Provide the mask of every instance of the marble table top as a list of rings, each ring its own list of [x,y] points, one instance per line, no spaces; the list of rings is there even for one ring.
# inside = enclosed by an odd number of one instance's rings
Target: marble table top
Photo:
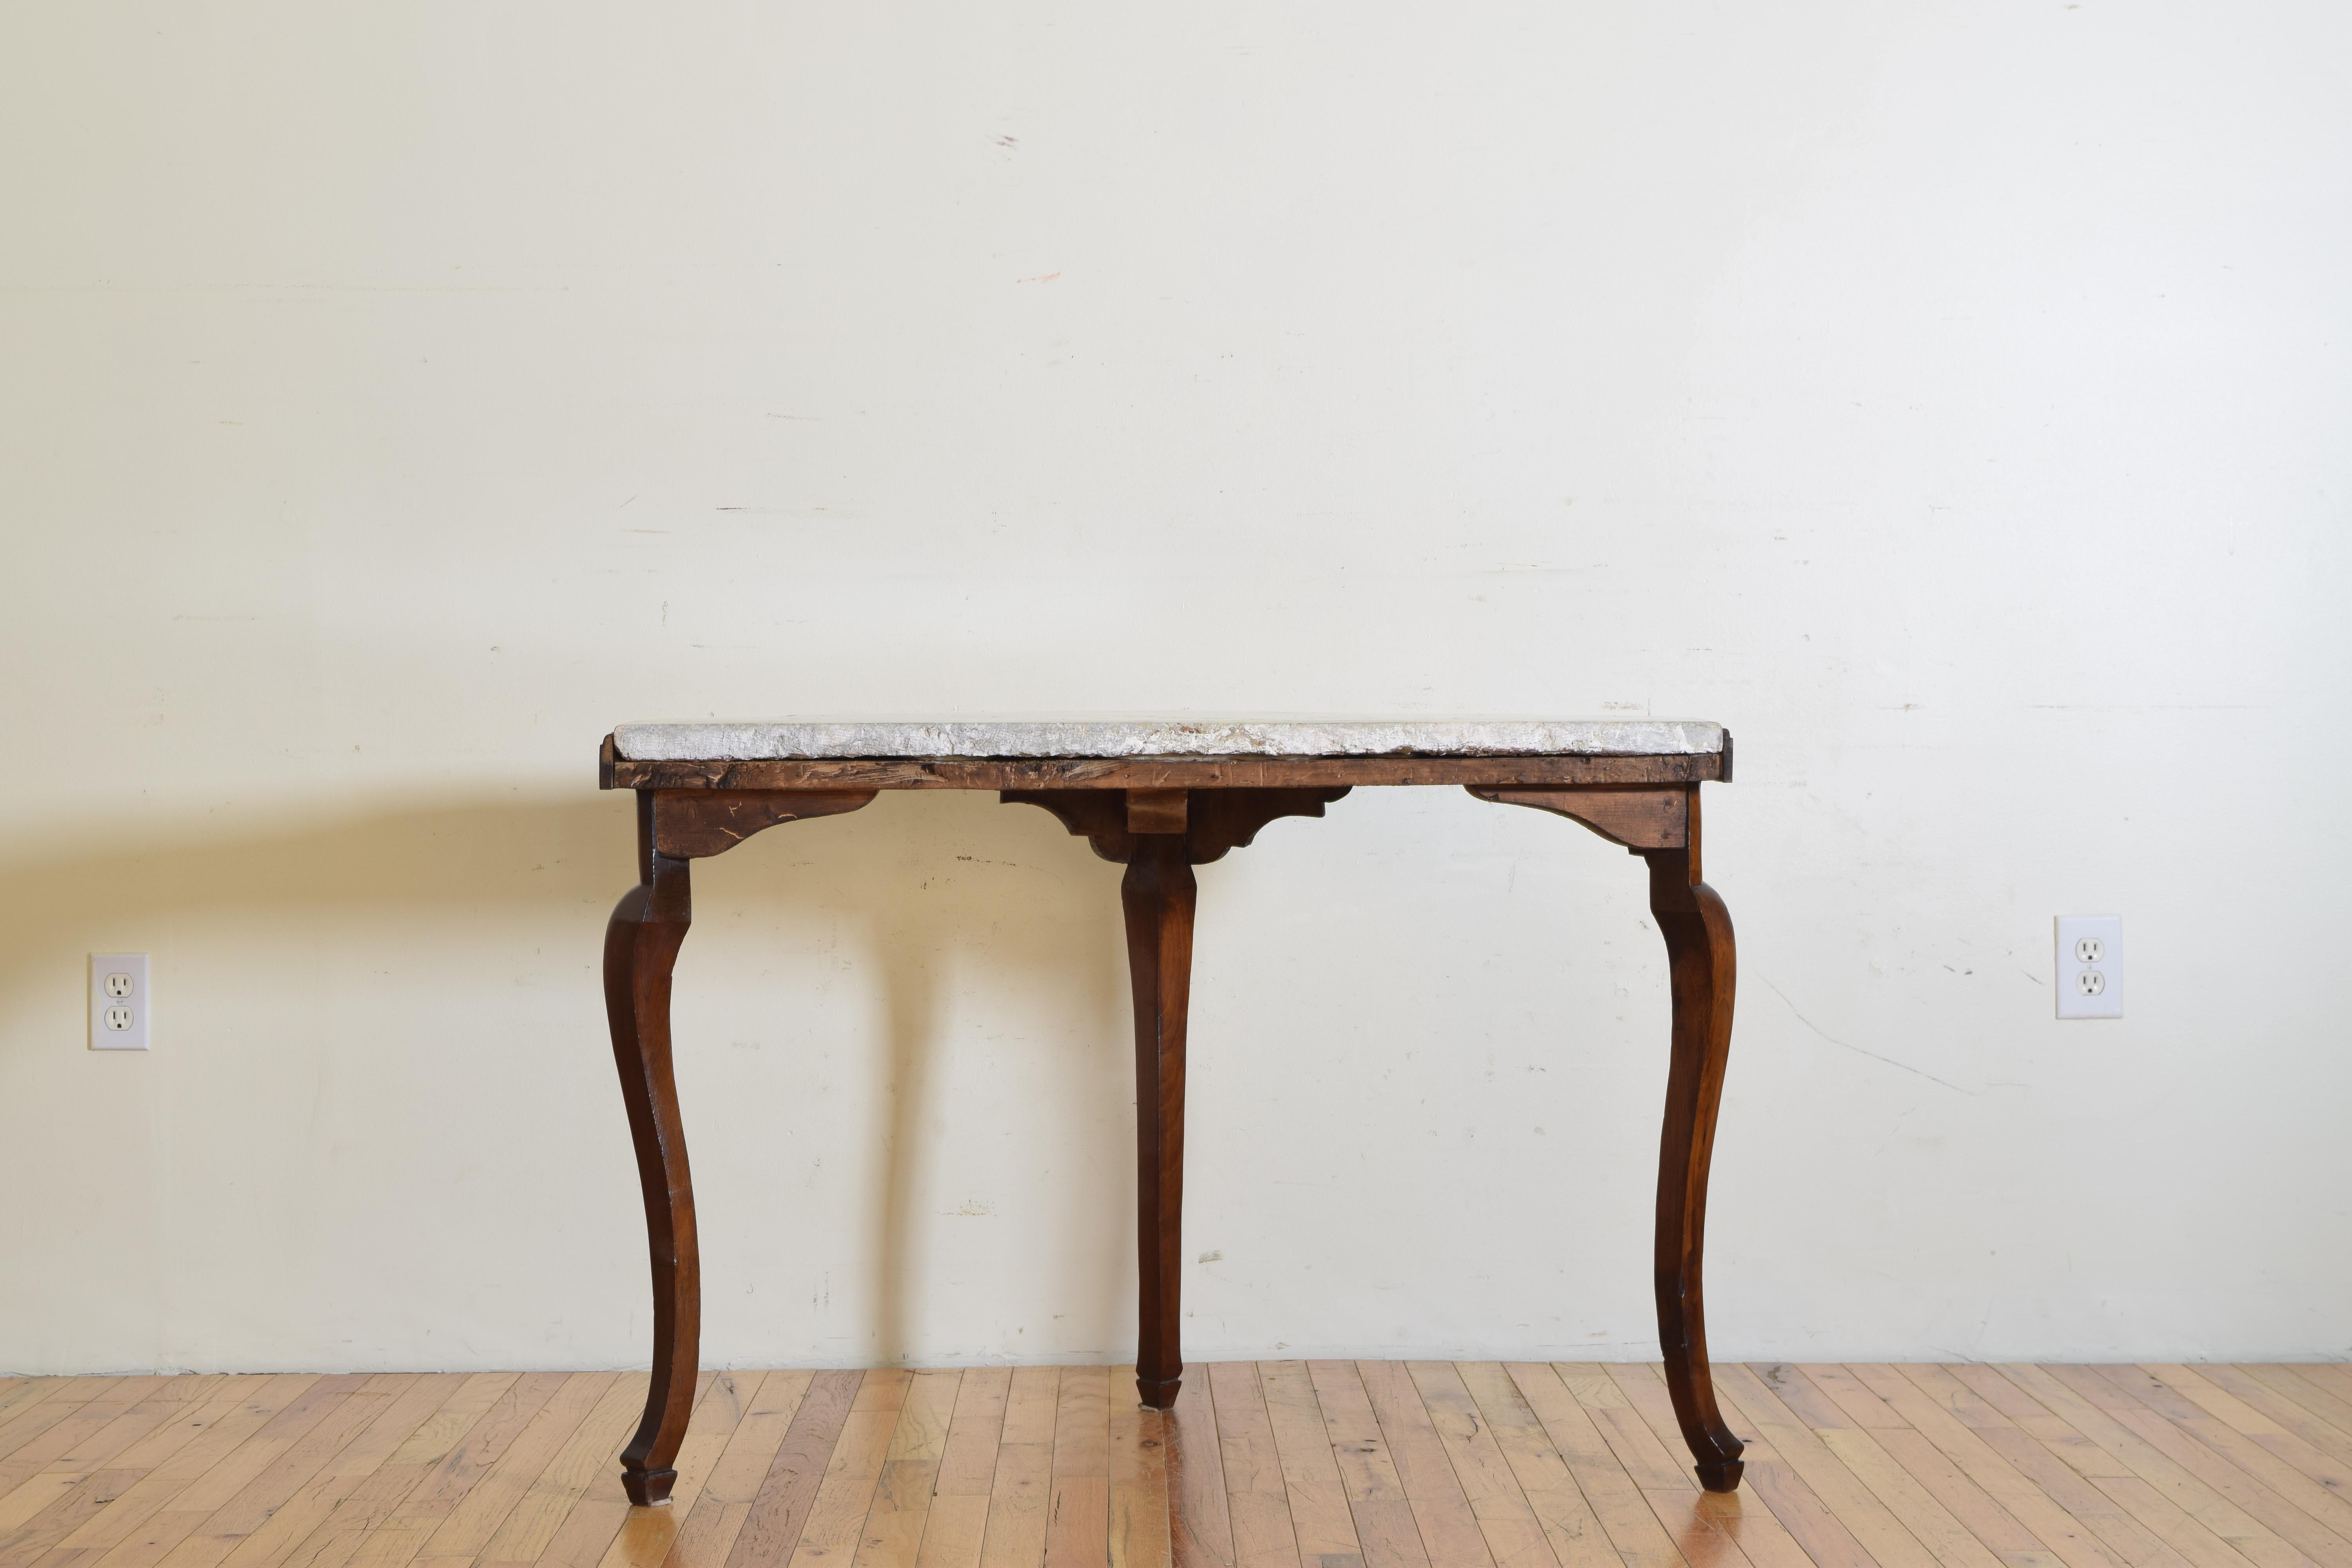
[[[1094,720],[893,721],[703,721],[621,724],[613,732],[615,752],[623,759],[646,762],[817,759],[1436,756],[1664,755],[1713,754],[1724,751],[1725,731],[1713,721],[1646,719],[1537,720]]]

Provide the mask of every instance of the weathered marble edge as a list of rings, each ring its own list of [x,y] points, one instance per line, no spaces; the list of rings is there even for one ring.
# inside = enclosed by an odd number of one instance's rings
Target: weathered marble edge
[[[1713,754],[1723,749],[1723,729],[1713,722],[1677,720],[1586,721],[1207,721],[1154,722],[1090,721],[893,722],[688,722],[622,724],[613,731],[618,756],[634,761],[748,761],[863,758],[1120,758],[1158,756],[1648,755]]]

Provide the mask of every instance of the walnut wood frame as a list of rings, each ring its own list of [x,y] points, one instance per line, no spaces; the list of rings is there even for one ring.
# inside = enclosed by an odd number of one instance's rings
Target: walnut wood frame
[[[1701,879],[1699,783],[1731,778],[1729,736],[1721,753],[1675,756],[823,760],[640,763],[617,758],[606,738],[600,783],[637,793],[639,884],[623,896],[608,925],[604,975],[611,1031],[638,1164],[646,1218],[655,1306],[653,1373],[644,1418],[623,1455],[625,1489],[641,1506],[668,1500],[697,1379],[699,1318],[698,1254],[692,1187],[673,1068],[669,1014],[672,968],[690,922],[689,865],[783,822],[856,811],[885,789],[998,789],[1004,803],[1043,806],[1105,859],[1120,864],[1135,1019],[1141,1299],[1136,1384],[1144,1405],[1168,1410],[1181,1389],[1181,1236],[1185,1059],[1196,865],[1215,861],[1280,816],[1318,816],[1357,784],[1455,784],[1481,799],[1566,816],[1645,859],[1651,903],[1669,952],[1674,1023],[1655,1216],[1654,1284],[1663,1356],[1675,1412],[1706,1489],[1729,1492],[1740,1480],[1742,1445],[1724,1423],[1714,1396],[1704,1328],[1702,1264],[1706,1184],[1731,1030],[1736,973],[1733,930],[1722,900]]]

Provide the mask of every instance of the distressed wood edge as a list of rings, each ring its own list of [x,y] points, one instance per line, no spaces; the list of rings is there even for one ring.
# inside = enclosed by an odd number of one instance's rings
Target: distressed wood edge
[[[1306,788],[1395,785],[1562,788],[1688,784],[1721,780],[1728,758],[1724,752],[1651,754],[1587,753],[1531,756],[1423,757],[1037,759],[822,759],[638,761],[615,757],[602,787],[675,790],[1147,789]]]

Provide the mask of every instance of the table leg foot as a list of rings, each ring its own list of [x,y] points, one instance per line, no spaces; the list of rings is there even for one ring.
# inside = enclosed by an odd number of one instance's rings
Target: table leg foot
[[[1138,1376],[1137,1387],[1140,1403],[1145,1407],[1162,1411],[1173,1409],[1177,1404],[1182,1380],[1181,1375],[1161,1379],[1149,1379]]]
[[[1706,1491],[1724,1493],[1737,1490],[1744,1470],[1744,1462],[1735,1459],[1717,1463],[1703,1463],[1696,1466],[1696,1473]]]
[[[624,1469],[624,1488],[632,1504],[643,1507],[668,1505],[677,1478],[677,1472],[673,1468],[656,1470]]]

